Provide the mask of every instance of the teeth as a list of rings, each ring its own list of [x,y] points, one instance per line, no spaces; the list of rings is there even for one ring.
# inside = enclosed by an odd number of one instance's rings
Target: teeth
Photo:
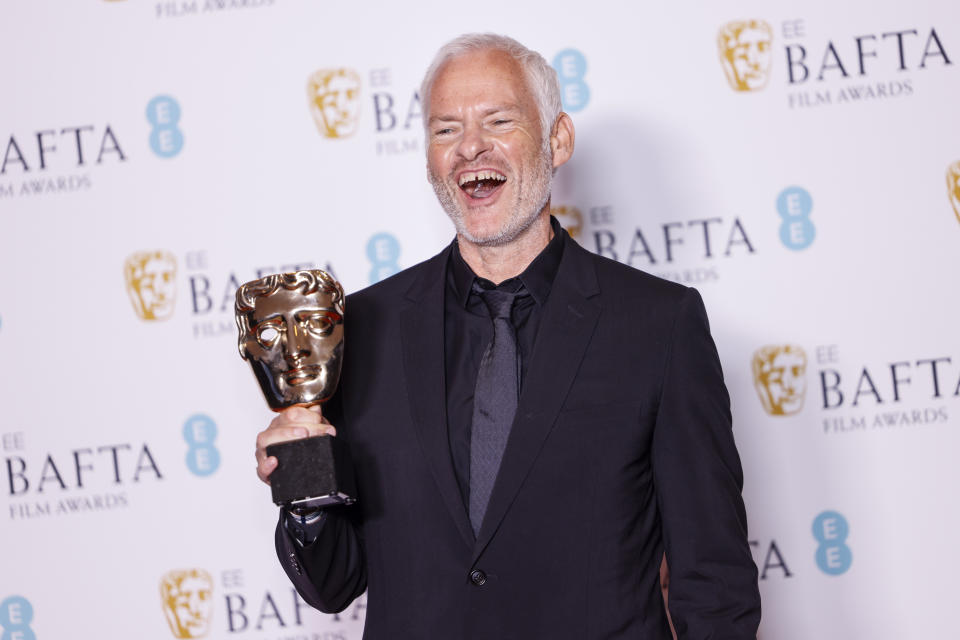
[[[485,171],[473,172],[466,172],[461,175],[459,181],[459,186],[462,186],[467,183],[482,180],[496,180],[502,182],[506,180],[506,176],[495,171],[489,170],[483,170]]]

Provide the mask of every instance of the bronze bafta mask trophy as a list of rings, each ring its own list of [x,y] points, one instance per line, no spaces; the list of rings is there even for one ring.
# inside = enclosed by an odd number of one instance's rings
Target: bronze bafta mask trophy
[[[328,400],[336,389],[342,364],[344,297],[341,285],[323,270],[304,270],[291,273],[274,274],[242,285],[237,291],[235,308],[241,357],[249,361],[270,408],[278,412],[292,406],[310,407]],[[294,508],[315,507],[353,503],[356,496],[349,457],[341,438],[328,436],[316,436],[267,446],[266,453],[278,459],[278,465],[270,477],[272,499],[276,504]]]

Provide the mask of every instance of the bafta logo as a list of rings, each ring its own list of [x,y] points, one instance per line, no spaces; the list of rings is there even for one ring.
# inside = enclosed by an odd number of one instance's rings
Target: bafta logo
[[[213,600],[213,585],[210,575],[202,569],[172,570],[161,578],[160,590],[164,614],[174,636],[179,639],[190,639],[203,638],[209,631]]]
[[[768,414],[775,416],[784,416],[796,414],[802,409],[806,388],[806,355],[802,348],[792,345],[763,346],[753,354],[752,365],[754,383],[764,408]]]
[[[948,196],[953,208],[958,221],[960,221],[960,161],[957,161],[948,167],[946,176],[947,182]]]
[[[329,138],[342,138],[352,135],[357,128],[360,104],[359,100],[360,86],[360,78],[356,72],[347,68],[321,69],[310,75],[307,85],[308,102],[311,114],[320,133]]]
[[[583,217],[579,209],[575,207],[562,205],[552,206],[550,211],[553,216],[557,218],[560,224],[569,234],[574,239],[578,239],[583,229]]]
[[[762,89],[768,81],[771,61],[772,30],[766,22],[758,20],[731,21],[720,29],[718,36],[719,55],[721,63],[731,88],[737,91],[752,91]]]
[[[169,318],[173,311],[175,300],[176,270],[176,260],[172,253],[161,250],[135,252],[126,259],[124,269],[127,290],[136,313],[142,320],[156,320]]]

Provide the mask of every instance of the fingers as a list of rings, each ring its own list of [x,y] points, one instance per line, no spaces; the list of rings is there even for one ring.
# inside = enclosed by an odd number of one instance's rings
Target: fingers
[[[270,427],[258,434],[256,441],[256,457],[259,464],[267,458],[266,449],[269,445],[314,436],[326,435],[335,436],[337,431],[332,425],[326,424],[297,423],[285,426],[275,426],[272,422]]]
[[[280,422],[319,423],[323,422],[322,409],[320,405],[315,405],[309,408],[293,406],[285,409],[279,413],[273,422]]]
[[[269,475],[277,468],[277,461],[276,457],[270,456],[264,457],[261,461],[258,451],[258,456],[257,474],[260,480],[270,485]]]
[[[314,436],[328,435],[336,436],[336,429],[324,418],[319,406],[309,408],[293,407],[284,410],[275,417],[266,429],[258,434],[256,441],[257,474],[260,480],[269,484],[269,476],[277,468],[277,461],[275,457],[266,455],[266,449],[269,445]]]

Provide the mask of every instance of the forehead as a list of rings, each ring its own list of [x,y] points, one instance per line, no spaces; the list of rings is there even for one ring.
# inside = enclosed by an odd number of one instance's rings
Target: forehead
[[[536,108],[521,64],[505,52],[491,49],[467,53],[449,60],[442,65],[436,76],[430,92],[430,116],[443,116],[447,110],[457,110],[487,106],[515,106],[523,108]]]
[[[309,294],[304,294],[302,287],[291,290],[281,287],[270,295],[259,296],[254,299],[254,309],[251,315],[254,319],[258,319],[286,312],[309,308],[332,307],[333,293],[324,291],[320,289]]]

